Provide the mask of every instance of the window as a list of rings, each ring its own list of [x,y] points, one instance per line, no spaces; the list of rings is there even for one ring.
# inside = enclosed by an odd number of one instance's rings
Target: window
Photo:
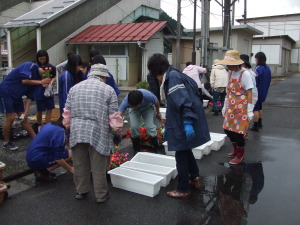
[[[104,45],[96,46],[96,48],[100,53],[102,55],[112,55],[125,56],[126,54],[126,46],[123,44],[106,44],[108,45]]]

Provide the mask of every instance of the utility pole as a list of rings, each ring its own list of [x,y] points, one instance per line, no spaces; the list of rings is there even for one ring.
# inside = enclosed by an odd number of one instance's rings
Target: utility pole
[[[201,10],[202,8],[201,16],[202,20],[201,18],[201,63],[200,63],[202,67],[207,67],[208,63],[208,51],[209,33],[209,28],[210,4],[210,0],[201,0]]]
[[[178,0],[177,13],[177,31],[176,48],[176,60],[175,65],[178,70],[180,70],[180,47],[181,31],[181,0]]]
[[[247,22],[247,0],[244,0],[244,16],[243,14],[244,20],[244,24],[248,23]]]
[[[234,22],[235,10],[235,4],[233,4],[232,9],[232,18],[231,22],[232,26],[234,26]]]
[[[195,65],[196,63],[196,50],[195,52],[196,44],[196,12],[197,4],[197,0],[194,0],[194,16],[193,31],[193,44],[192,59],[192,64]]]
[[[230,6],[231,0],[225,0],[224,3],[224,18],[223,35],[223,47],[230,48],[230,41],[231,31],[230,14]]]

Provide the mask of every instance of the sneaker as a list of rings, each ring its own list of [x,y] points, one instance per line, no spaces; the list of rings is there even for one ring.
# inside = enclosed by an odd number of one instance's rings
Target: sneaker
[[[37,182],[50,182],[57,181],[57,177],[56,176],[52,176],[49,174],[45,174],[39,172],[35,173],[36,181]]]
[[[18,149],[19,148],[15,145],[14,144],[13,142],[9,141],[8,143],[4,144],[3,145],[4,149],[12,151],[14,151]]]
[[[75,198],[79,200],[85,199],[88,193],[89,192],[83,193],[78,193],[77,191]]]

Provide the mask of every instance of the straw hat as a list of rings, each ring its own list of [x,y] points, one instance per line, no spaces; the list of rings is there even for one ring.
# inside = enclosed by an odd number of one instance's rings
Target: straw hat
[[[230,50],[226,52],[223,60],[219,60],[218,63],[218,64],[231,65],[240,65],[244,63],[240,58],[239,52],[236,50]]]
[[[106,77],[110,77],[108,73],[108,70],[106,66],[102,64],[95,64],[91,66],[91,69],[89,74],[88,75],[88,76],[92,75]]]

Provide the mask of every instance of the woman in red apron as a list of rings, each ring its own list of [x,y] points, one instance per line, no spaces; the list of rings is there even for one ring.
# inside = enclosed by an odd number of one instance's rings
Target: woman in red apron
[[[219,61],[218,64],[222,64],[227,65],[229,72],[229,80],[227,88],[227,94],[224,106],[222,112],[223,116],[225,117],[223,125],[224,131],[229,138],[233,146],[233,151],[227,155],[230,157],[235,157],[228,163],[233,164],[238,164],[244,162],[245,142],[244,135],[246,134],[249,127],[250,122],[253,117],[253,109],[254,105],[252,103],[252,88],[254,88],[250,73],[241,66],[244,62],[240,58],[239,52],[236,50],[231,50],[226,52],[224,59]]]

